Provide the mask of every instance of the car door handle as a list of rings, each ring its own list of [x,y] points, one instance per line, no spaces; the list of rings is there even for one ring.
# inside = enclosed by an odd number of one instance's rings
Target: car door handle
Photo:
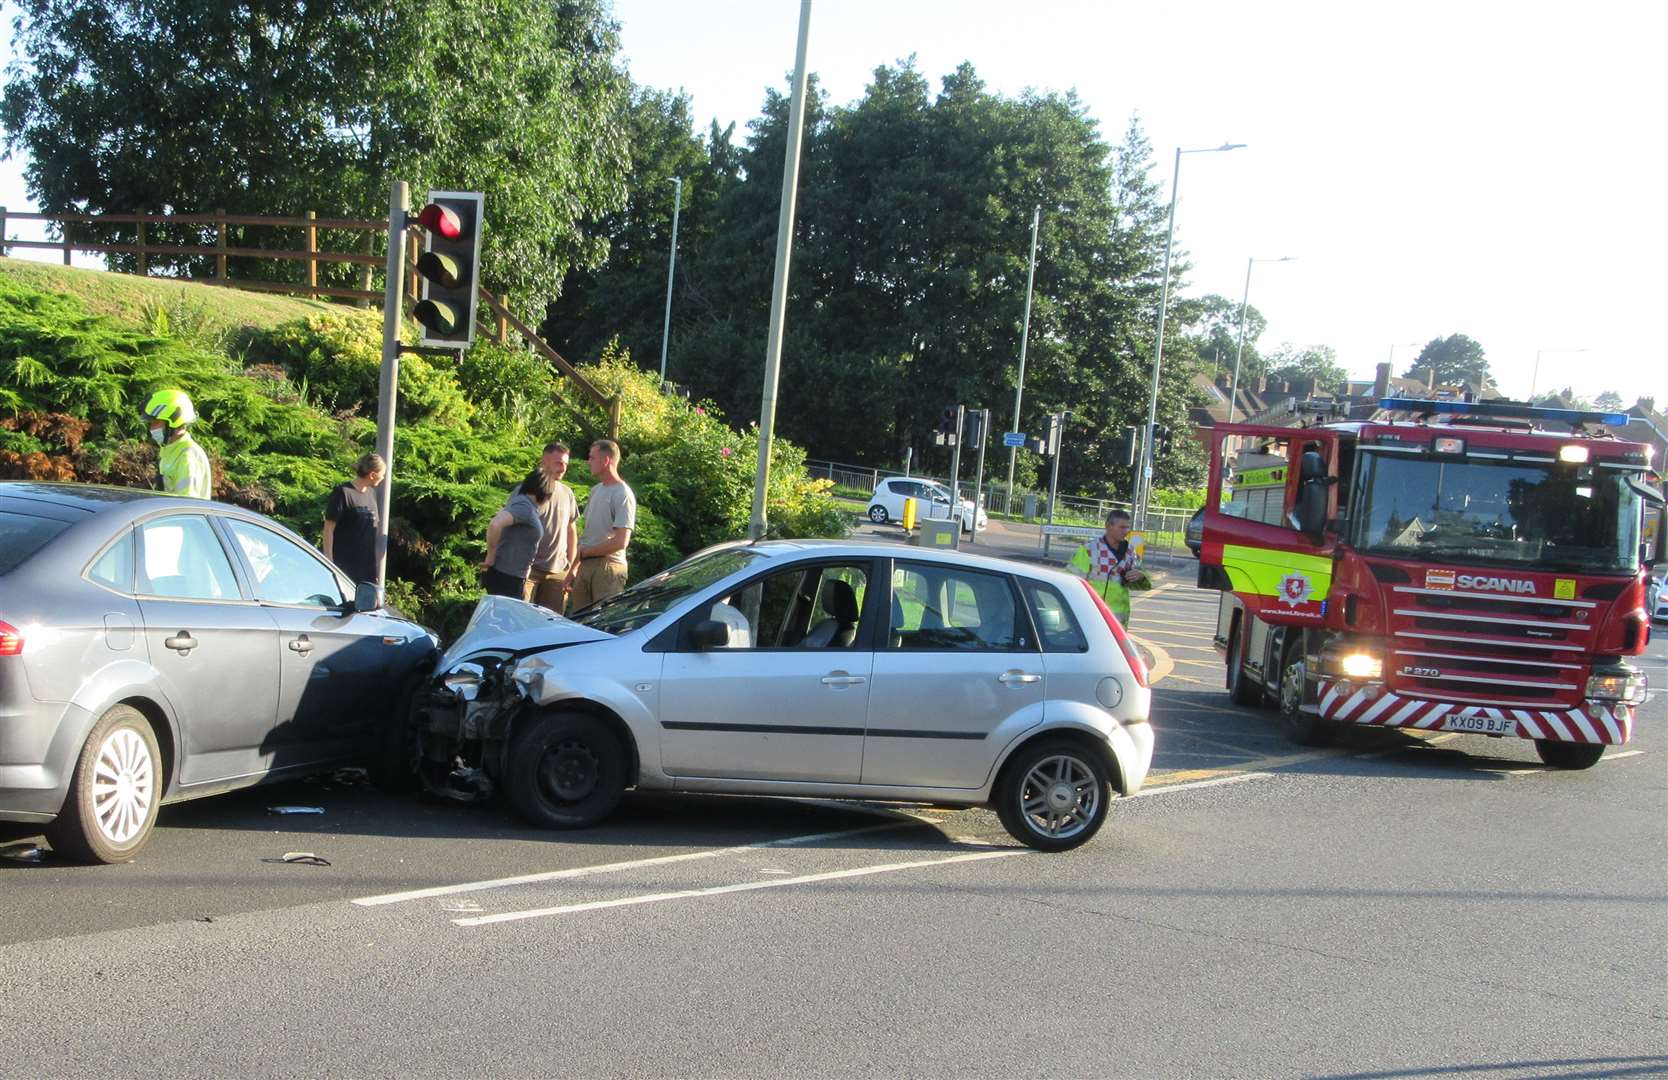
[[[998,676],[998,681],[1009,686],[1015,686],[1040,682],[1044,676],[1018,670],[1009,670]]]
[[[306,635],[302,635],[288,643],[288,648],[293,651],[304,655],[310,652],[314,647]]]
[[[183,655],[189,653],[198,644],[188,631],[182,631],[177,634],[164,640],[165,647],[179,652]]]
[[[829,674],[821,678],[822,685],[841,687],[862,684],[866,682],[866,677],[844,674]]]

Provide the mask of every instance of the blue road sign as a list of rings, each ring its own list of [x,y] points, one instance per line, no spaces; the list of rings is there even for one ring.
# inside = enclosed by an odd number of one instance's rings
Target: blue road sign
[[[1007,447],[1024,447],[1026,438],[1023,432],[1005,432],[1003,436],[1003,445]]]

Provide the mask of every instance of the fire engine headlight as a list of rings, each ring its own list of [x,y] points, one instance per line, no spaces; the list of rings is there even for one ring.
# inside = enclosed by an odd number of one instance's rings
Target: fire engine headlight
[[[1637,704],[1644,701],[1648,688],[1648,679],[1644,672],[1629,665],[1615,667],[1595,668],[1589,676],[1586,689],[1586,697],[1590,699],[1625,702]]]
[[[1341,673],[1353,679],[1364,679],[1375,680],[1381,678],[1383,662],[1380,656],[1364,652],[1351,652],[1343,655],[1338,662]]]

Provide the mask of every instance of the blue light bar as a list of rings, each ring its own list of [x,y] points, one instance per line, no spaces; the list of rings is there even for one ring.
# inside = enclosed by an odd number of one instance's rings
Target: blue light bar
[[[1548,420],[1571,424],[1599,423],[1610,426],[1623,427],[1630,421],[1628,414],[1540,407],[1508,402],[1473,402],[1385,397],[1379,400],[1379,407],[1386,410],[1434,414],[1467,415],[1489,417]]]

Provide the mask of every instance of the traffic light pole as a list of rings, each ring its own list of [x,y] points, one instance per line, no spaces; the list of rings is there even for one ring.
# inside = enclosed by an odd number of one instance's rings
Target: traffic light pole
[[[988,408],[980,410],[980,430],[978,443],[977,464],[974,497],[973,526],[970,532],[969,543],[975,543],[977,538],[977,518],[981,502],[985,447],[990,425],[991,412]]]
[[[376,583],[379,589],[385,588],[389,523],[391,510],[391,490],[394,474],[394,452],[395,405],[401,345],[400,333],[404,284],[405,245],[409,199],[408,184],[395,180],[391,185],[385,287],[383,348],[379,382],[376,448],[385,464],[384,479],[378,490],[378,519],[375,545]]]
[[[1051,466],[1049,492],[1046,520],[1047,526],[1053,526],[1054,520],[1058,481],[1059,466],[1066,418],[1070,413],[1063,412],[1049,416],[1050,438],[1053,460]],[[1045,558],[1049,557],[1052,535],[1045,530],[1044,534],[1043,553]]]
[[[959,521],[960,507],[959,493],[960,471],[960,461],[962,437],[965,430],[966,410],[964,405],[958,404],[956,408],[955,431],[955,440],[952,452],[951,485],[952,504],[951,511],[952,519]]]

